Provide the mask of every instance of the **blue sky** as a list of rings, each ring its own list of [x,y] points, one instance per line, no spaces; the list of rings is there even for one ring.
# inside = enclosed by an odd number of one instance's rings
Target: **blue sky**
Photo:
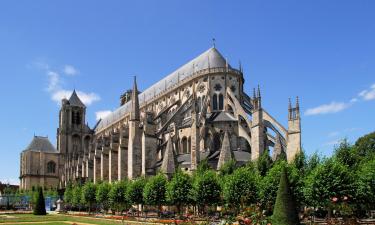
[[[47,135],[55,145],[59,106],[56,100],[75,88],[88,104],[88,122],[92,126],[96,123],[96,112],[112,110],[118,106],[120,93],[131,87],[132,76],[137,75],[141,91],[212,46],[212,38],[216,38],[216,46],[232,65],[237,67],[240,59],[245,71],[245,89],[248,93],[259,84],[262,90],[263,106],[286,126],[288,98],[299,95],[302,111],[303,147],[308,154],[317,151],[324,155],[330,155],[336,142],[346,137],[352,142],[360,136],[374,130],[375,96],[375,1],[329,1],[323,0],[303,1],[126,1],[0,1],[0,59],[1,95],[0,125],[0,181],[18,182],[19,168],[19,154],[28,144],[34,135]]]

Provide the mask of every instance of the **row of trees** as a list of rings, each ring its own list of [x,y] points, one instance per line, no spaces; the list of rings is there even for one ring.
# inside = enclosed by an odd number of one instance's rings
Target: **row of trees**
[[[222,206],[226,212],[237,214],[248,206],[255,205],[270,216],[274,208],[281,175],[284,167],[290,184],[290,189],[296,201],[295,205],[299,209],[311,207],[329,215],[334,210],[344,216],[354,215],[361,216],[363,211],[371,209],[375,204],[375,132],[360,138],[353,146],[345,140],[336,148],[332,157],[321,157],[316,153],[306,158],[302,151],[291,164],[282,159],[272,162],[267,151],[255,162],[251,162],[244,166],[237,168],[235,161],[230,161],[217,172],[211,169],[206,161],[201,162],[197,170],[190,175],[178,170],[169,181],[162,173],[148,178],[141,178],[131,181],[125,180],[111,184],[104,182],[97,184],[86,182],[83,186],[68,184],[65,193],[65,201],[74,207],[79,208],[85,205],[90,211],[95,204],[104,210],[111,209],[118,212],[128,209],[133,205],[144,205],[158,207],[165,205],[171,205],[176,206],[177,212],[181,214],[183,207],[192,206],[201,214],[207,213],[211,206]]]

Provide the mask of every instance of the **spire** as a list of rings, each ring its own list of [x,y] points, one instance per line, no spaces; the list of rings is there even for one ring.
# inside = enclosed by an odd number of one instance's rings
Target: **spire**
[[[232,152],[230,146],[230,142],[229,138],[228,131],[225,131],[224,136],[222,143],[222,145],[219,157],[217,168],[219,170],[224,164],[232,159]]]
[[[173,174],[174,173],[176,169],[176,165],[175,156],[173,149],[173,144],[171,138],[172,137],[168,137],[168,140],[166,148],[164,153],[161,167],[161,171],[166,174],[169,175]]]
[[[138,92],[136,78],[134,75],[134,81],[132,93],[132,104],[130,116],[130,120],[138,120],[139,122],[140,118],[139,101],[138,96]]]
[[[239,59],[239,71],[242,73],[243,72],[242,65],[241,61]]]
[[[256,90],[257,89],[253,88],[253,99],[257,98],[256,97]]]
[[[69,101],[70,105],[75,106],[81,107],[84,108],[86,107],[82,102],[78,96],[75,89],[74,90],[70,98],[69,97]]]
[[[296,100],[296,108],[299,109],[299,97],[297,95]]]
[[[256,97],[261,98],[261,94],[260,87],[258,84],[257,95],[258,96]]]
[[[288,101],[289,101],[288,108],[290,111],[292,107],[291,101],[291,98],[289,98]]]

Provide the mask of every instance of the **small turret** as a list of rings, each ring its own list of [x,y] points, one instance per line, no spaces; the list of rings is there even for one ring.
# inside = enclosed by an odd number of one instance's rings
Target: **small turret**
[[[296,105],[297,106],[293,107],[289,99],[288,114],[288,125],[287,146],[287,159],[290,163],[301,150],[301,122],[300,113],[299,100],[297,96],[296,101]]]

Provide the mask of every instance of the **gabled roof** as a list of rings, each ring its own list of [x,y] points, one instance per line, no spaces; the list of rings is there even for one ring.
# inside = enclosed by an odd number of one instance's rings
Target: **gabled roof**
[[[69,104],[73,106],[76,106],[84,108],[86,107],[82,102],[78,96],[75,90],[74,90],[69,100]]]
[[[48,138],[49,137],[34,136],[33,140],[31,142],[24,151],[36,151],[52,153],[57,153],[57,151],[53,145],[51,143]]]
[[[221,54],[214,46],[200,55],[179,68],[156,83],[142,92],[139,96],[139,104],[146,102],[153,98],[154,96],[159,94],[164,91],[170,87],[191,76],[197,71],[210,68],[214,68],[219,67],[223,68],[227,67],[232,68],[227,62],[225,58]],[[101,129],[122,118],[126,114],[130,112],[131,108],[131,100],[106,117],[98,124],[97,129]]]

